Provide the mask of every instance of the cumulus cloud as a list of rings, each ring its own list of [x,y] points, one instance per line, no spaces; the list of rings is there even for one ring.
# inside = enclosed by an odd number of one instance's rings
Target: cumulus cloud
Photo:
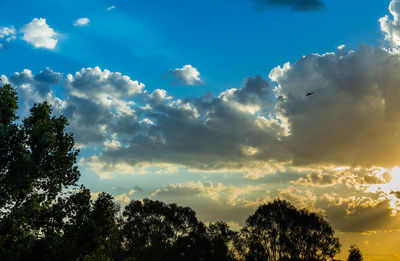
[[[76,75],[68,74],[64,84],[72,96],[81,97],[87,99],[100,99],[105,96],[109,96],[113,98],[122,98],[131,96],[142,92],[144,85],[136,81],[131,80],[130,77],[123,75],[118,72],[110,72],[108,69],[102,70],[98,67],[90,68],[82,68],[81,71],[74,73]]]
[[[112,5],[106,8],[108,9],[106,10],[110,11],[116,8],[115,5]]]
[[[51,68],[47,68],[37,73],[39,74],[33,75],[29,69],[24,69],[21,73],[15,72],[10,78],[11,83],[18,88],[25,85],[25,86],[29,85],[29,87],[32,91],[37,93],[40,98],[44,98],[48,94],[51,92],[51,86],[59,84],[62,80],[62,73],[54,72]]]
[[[136,165],[146,163],[166,163],[206,169],[249,167],[260,162],[292,162],[298,166],[311,164],[367,167],[374,166],[390,167],[396,165],[400,156],[400,111],[397,105],[400,98],[399,84],[400,56],[384,49],[363,45],[358,50],[345,52],[342,48],[335,53],[315,54],[305,56],[295,63],[273,69],[270,75],[273,85],[260,76],[246,78],[240,88],[227,90],[216,96],[210,93],[198,98],[176,99],[160,88],[148,93],[143,85],[123,75],[98,68],[86,68],[74,74],[68,75],[63,84],[69,94],[64,102],[63,113],[68,116],[78,141],[83,144],[95,143],[108,145],[96,158],[109,166],[120,164]],[[312,182],[327,183],[327,178],[319,175],[310,177]],[[309,91],[315,92],[310,96],[304,96]]]
[[[110,164],[125,163],[132,165],[143,163],[172,163],[197,168],[218,168],[243,166],[250,162],[280,157],[281,148],[279,138],[287,134],[278,119],[270,118],[264,109],[268,101],[268,95],[271,95],[269,83],[259,75],[254,78],[250,77],[244,81],[242,88],[227,90],[216,97],[209,93],[202,97],[191,99],[175,99],[171,97],[163,90],[156,90],[149,94],[144,93],[141,100],[135,102],[145,104],[147,106],[136,107],[136,112],[141,114],[137,118],[145,118],[151,120],[151,125],[142,121],[140,129],[136,128],[129,131],[126,126],[139,122],[132,117],[121,123],[119,134],[123,129],[127,138],[125,142],[126,146],[110,151],[105,151],[99,156],[99,160]]]
[[[305,56],[295,63],[279,71],[273,70],[270,77],[277,82],[277,101],[276,112],[286,119],[289,125],[290,134],[285,141],[285,145],[291,153],[294,164],[325,164],[374,166],[393,166],[397,164],[400,154],[399,123],[400,111],[397,105],[400,98],[399,84],[400,78],[397,72],[400,68],[400,62],[399,55],[382,49],[365,45],[361,45],[359,49],[345,54],[342,51],[320,55],[314,54]],[[309,91],[315,92],[312,96],[304,96]]]
[[[240,88],[229,89],[216,96],[209,92],[202,97],[175,99],[164,90],[156,89],[152,92],[145,90],[143,85],[127,76],[98,68],[85,68],[73,75],[69,74],[63,83],[68,95],[63,104],[62,112],[70,119],[71,127],[79,143],[106,145],[101,153],[92,158],[111,168],[116,165],[126,164],[132,166],[143,164],[174,164],[200,169],[244,168],[270,162],[291,162],[296,166],[314,165],[355,166],[368,167],[375,166],[390,167],[396,165],[400,156],[400,110],[397,105],[400,98],[400,75],[400,54],[362,44],[358,50],[352,51],[341,48],[335,53],[305,55],[297,62],[273,69],[270,74],[273,84],[259,76],[246,78]],[[334,181],[324,175],[311,174],[307,182],[311,184],[327,184]],[[48,93],[48,86],[38,84],[37,94]],[[372,177],[365,177],[365,183],[379,182]],[[18,78],[33,78],[26,72]],[[309,91],[315,92],[310,96],[304,96]]]
[[[171,69],[168,74],[172,77],[172,84],[175,85],[199,85],[203,84],[203,82],[200,78],[200,74],[196,68],[195,68],[191,65],[186,65],[181,68]]]
[[[21,72],[17,72],[10,76],[8,80],[10,84],[16,87],[20,101],[19,106],[20,107],[19,114],[26,115],[33,104],[45,101],[49,102],[50,104],[60,106],[62,101],[59,98],[55,97],[52,87],[58,85],[62,82],[63,76],[61,73],[55,72],[49,68],[47,68],[34,75],[30,69],[25,69]]]
[[[227,90],[216,96],[209,93],[201,97],[188,99],[176,99],[168,95],[166,91],[158,89],[151,93],[144,92],[140,99],[134,101],[135,114],[119,125],[119,129],[114,132],[125,134],[124,146],[112,151],[104,151],[99,156],[99,160],[112,164],[121,162],[134,165],[145,162],[150,163],[172,163],[197,168],[220,168],[246,166],[259,162],[277,161],[292,162],[296,165],[308,165],[312,164],[367,167],[374,166],[390,167],[396,165],[400,156],[400,111],[397,105],[400,98],[400,92],[397,87],[400,83],[400,55],[383,49],[362,44],[358,50],[352,51],[341,48],[335,53],[313,54],[305,56],[295,63],[276,68],[271,71],[270,77],[273,81],[273,86],[260,76],[247,78],[241,88]],[[309,92],[315,92],[310,96],[304,96]],[[95,96],[100,91],[89,94]]]
[[[400,1],[398,0],[392,0],[389,6],[389,10],[393,18],[392,20],[388,15],[386,15],[379,19],[381,30],[385,35],[385,39],[389,41],[389,42],[392,47],[396,47],[400,46]]]
[[[121,135],[128,129],[133,136],[139,125],[137,122],[138,118],[135,115],[135,110],[132,108],[133,102],[129,100],[134,96],[139,94],[144,90],[144,85],[136,81],[131,80],[130,77],[115,73],[95,67],[96,68],[84,68],[73,75],[69,74],[64,82],[64,86],[68,92],[69,96],[65,101],[63,112],[70,120],[71,124],[71,129],[76,135],[77,141],[82,144],[87,144],[95,142],[100,143],[106,142],[106,139],[114,135],[114,137],[109,145],[117,145],[119,141],[115,139],[115,132]],[[105,150],[112,147],[106,146]],[[116,149],[119,146],[111,146]]]
[[[36,48],[54,49],[57,45],[58,39],[57,39],[59,34],[55,32],[53,28],[52,28],[46,23],[46,19],[42,18],[34,18],[31,22],[25,25],[20,29],[23,34],[22,39],[31,44]]]
[[[74,21],[74,26],[85,26],[89,25],[90,21],[91,20],[85,17],[84,18],[80,18]]]
[[[264,9],[268,7],[288,7],[291,9],[295,11],[307,11],[320,9],[324,7],[324,3],[319,0],[253,0],[256,4],[256,8],[260,9]]]

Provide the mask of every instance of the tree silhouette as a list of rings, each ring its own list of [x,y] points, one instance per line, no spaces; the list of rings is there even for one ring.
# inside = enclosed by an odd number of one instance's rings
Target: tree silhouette
[[[322,216],[312,213],[305,209],[298,210],[292,205],[286,201],[282,200],[274,200],[274,202],[259,207],[256,212],[247,219],[246,225],[241,231],[241,236],[236,240],[235,245],[239,257],[246,260],[325,260],[328,258],[333,258],[340,248],[339,240],[334,237],[334,231]]]
[[[230,248],[237,236],[237,232],[233,232],[226,223],[220,221],[215,223],[210,223],[207,229],[207,235],[208,241],[212,243],[211,252],[212,258],[209,260],[235,260],[232,252]]]
[[[230,260],[227,243],[233,238],[234,234],[225,223],[221,222],[206,227],[202,222],[198,221],[194,211],[187,207],[180,207],[175,204],[166,204],[159,201],[153,201],[145,198],[143,201],[135,200],[131,201],[126,207],[123,213],[122,233],[124,238],[124,244],[127,257],[133,257],[137,260]]]
[[[9,85],[0,86],[0,236],[0,260],[16,260],[28,254],[26,250],[31,243],[43,234],[43,225],[51,222],[47,218],[48,211],[62,189],[75,184],[79,178],[80,174],[75,164],[78,151],[74,149],[74,141],[72,135],[64,132],[67,121],[64,116],[57,117],[51,116],[51,108],[47,103],[37,104],[30,110],[30,116],[23,120],[21,125],[17,124],[16,110],[18,109],[16,91]]]
[[[362,261],[363,259],[362,254],[358,247],[356,245],[352,245],[349,250],[349,254],[347,260],[348,261]]]
[[[58,202],[52,206],[49,216],[51,223],[47,224],[47,229],[43,236],[37,239],[30,250],[30,258],[36,260],[110,260],[118,258],[121,251],[120,243],[121,239],[118,227],[117,214],[119,210],[119,206],[114,202],[112,196],[106,193],[100,193],[96,200],[93,200],[90,191],[83,187],[67,197],[62,197],[58,198]]]

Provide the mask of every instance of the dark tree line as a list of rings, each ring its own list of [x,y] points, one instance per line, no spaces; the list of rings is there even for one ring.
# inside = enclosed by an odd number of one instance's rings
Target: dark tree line
[[[255,213],[248,218],[242,230],[237,232],[231,230],[225,222],[212,223],[207,225],[197,219],[195,212],[189,208],[147,199],[131,201],[122,211],[111,195],[101,192],[95,200],[88,189],[76,185],[80,175],[76,163],[79,151],[74,148],[74,140],[72,134],[66,133],[67,119],[63,116],[53,117],[51,108],[46,102],[34,105],[28,117],[18,123],[16,112],[18,108],[16,91],[9,85],[5,85],[0,88],[0,260],[190,260],[228,260],[245,260],[249,261],[266,260],[326,260],[333,257],[339,252],[340,244],[328,222],[321,216],[304,209],[297,209],[287,201],[279,200],[260,206]],[[350,253],[353,259],[362,255],[357,248],[351,248]]]

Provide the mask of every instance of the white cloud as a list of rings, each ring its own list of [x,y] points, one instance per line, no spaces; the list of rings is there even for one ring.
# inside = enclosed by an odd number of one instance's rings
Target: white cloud
[[[108,9],[106,10],[110,11],[111,11],[111,10],[116,8],[115,5],[112,5],[106,8]]]
[[[400,45],[400,0],[392,0],[390,4],[389,9],[390,12],[393,17],[393,19],[392,19],[387,15],[379,19],[381,30],[385,35],[385,40],[388,40],[391,46],[394,47],[399,47]]]
[[[121,98],[130,97],[133,95],[141,93],[144,88],[144,84],[131,80],[130,77],[123,75],[118,72],[110,72],[108,69],[102,70],[98,67],[93,68],[89,67],[87,68],[83,68],[74,75],[68,74],[67,78],[64,83],[66,87],[72,95],[77,97],[98,100],[105,96],[109,96],[113,98]]]
[[[8,39],[12,38],[16,33],[16,31],[14,27],[15,26],[12,26],[8,27],[0,27],[0,39],[5,38],[9,37],[8,38]]]
[[[199,85],[203,84],[202,80],[200,78],[200,74],[196,68],[195,68],[191,65],[186,65],[181,68],[171,69],[169,72],[172,78],[172,84],[177,85]]]
[[[385,39],[389,41],[391,41],[390,42],[392,46],[396,46],[400,45],[400,35],[399,37],[400,23],[399,15],[400,7],[400,1],[396,0],[392,0],[389,7],[390,12],[393,17],[393,20],[390,19],[388,15],[386,15],[383,17],[379,19],[380,25],[381,25],[381,29],[385,34]]]
[[[10,76],[9,79],[10,83],[17,89],[20,103],[19,104],[19,110],[20,116],[27,115],[32,104],[41,102],[46,101],[53,105],[57,108],[61,104],[61,100],[55,97],[54,93],[51,87],[60,84],[64,76],[61,73],[55,72],[49,68],[47,68],[34,75],[31,70],[25,69],[21,72],[17,72]]]
[[[86,18],[80,18],[75,21],[74,22],[74,26],[85,26],[89,25],[90,21],[90,19],[89,19],[85,17]]]
[[[9,27],[0,27],[0,50],[4,49],[10,42],[16,39],[16,30],[13,25]]]
[[[8,78],[4,75],[0,75],[0,82],[3,84],[9,84]]]
[[[54,49],[56,47],[58,40],[57,38],[59,34],[55,32],[53,28],[50,28],[48,24],[46,23],[46,19],[42,18],[34,18],[31,22],[25,25],[20,29],[23,35],[22,39],[31,44],[36,48]]]
[[[131,80],[129,77],[117,72],[111,72],[107,70],[102,70],[98,67],[90,68],[83,68],[74,74],[69,74],[64,81],[64,85],[68,92],[64,113],[68,116],[71,123],[71,128],[75,133],[77,141],[83,144],[93,143],[92,142],[105,143],[107,149],[117,149],[120,144],[119,141],[113,138],[114,135],[123,135],[126,127],[131,132],[137,130],[140,125],[136,120],[133,97],[139,95],[143,92],[144,85],[136,81]]]

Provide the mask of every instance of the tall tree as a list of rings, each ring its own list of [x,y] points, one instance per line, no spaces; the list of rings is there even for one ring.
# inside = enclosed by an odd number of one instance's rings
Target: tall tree
[[[0,260],[16,260],[27,254],[26,250],[34,239],[43,236],[43,225],[50,222],[46,219],[49,210],[62,189],[75,184],[80,176],[76,163],[78,151],[74,149],[73,135],[65,132],[67,121],[64,116],[56,117],[51,115],[52,111],[50,106],[46,102],[34,105],[30,112],[30,116],[23,120],[22,124],[18,125],[16,112],[18,108],[16,91],[9,85],[0,86]]]
[[[241,231],[241,235],[235,243],[236,248],[240,256],[246,260],[325,260],[333,257],[340,250],[339,239],[334,237],[334,231],[323,217],[304,209],[299,210],[285,200],[276,200],[273,202],[259,207],[256,212],[247,219],[246,225]]]

